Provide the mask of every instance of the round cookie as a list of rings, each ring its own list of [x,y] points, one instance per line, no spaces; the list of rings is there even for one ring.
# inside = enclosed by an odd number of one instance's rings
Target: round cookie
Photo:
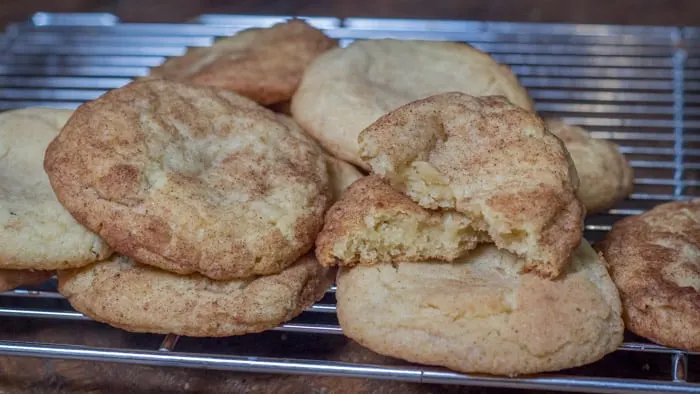
[[[426,210],[402,194],[393,189],[376,175],[371,175],[354,182],[340,200],[333,205],[327,213],[323,229],[316,240],[316,255],[320,263],[327,266],[334,265],[352,266],[358,264],[366,265],[404,261],[423,261],[430,260],[453,261],[482,242],[488,241],[487,234],[474,230],[471,221],[466,216],[456,212]]]
[[[318,57],[305,72],[301,84],[293,97],[291,110],[296,120],[322,144],[334,156],[369,170],[360,157],[357,141],[358,134],[384,114],[412,101],[448,91],[460,91],[474,96],[503,95],[520,107],[534,112],[534,104],[509,68],[499,64],[488,55],[466,44],[445,42],[382,39],[355,41],[347,47],[332,50]]]
[[[424,208],[454,210],[467,216],[476,230],[487,232],[496,245],[526,258],[528,262],[527,268],[549,277],[556,277],[563,269],[582,236],[584,209],[575,194],[578,184],[575,168],[562,142],[546,130],[543,122],[536,114],[523,110],[499,96],[475,97],[455,92],[441,94],[412,102],[385,115],[363,131],[358,138],[361,156],[371,167],[373,172],[388,180],[394,188],[405,194]]]
[[[42,165],[45,149],[56,136],[72,114],[71,110],[43,108],[27,108],[0,113],[0,268],[39,270],[49,270],[82,266],[108,257],[113,252],[100,237],[81,226],[57,200]]]
[[[281,122],[276,114],[233,92],[160,80],[140,80],[114,90],[78,108],[59,136],[52,142],[46,152],[45,167],[60,202],[84,225],[101,235],[115,250],[140,262],[181,274],[199,273],[213,279],[224,280],[279,272],[310,250],[319,231],[330,197],[325,156],[316,143],[291,122]]]
[[[110,259],[79,269],[58,271],[59,290],[76,310],[94,319],[128,331],[206,337],[220,337],[259,332],[273,328],[295,317],[322,297],[332,283],[332,275],[318,264],[313,255],[307,255],[277,274],[230,281],[214,281],[200,275],[181,276],[136,263],[127,257],[116,255]]]
[[[517,375],[559,370],[591,363],[614,351],[622,342],[624,332],[619,295],[599,257],[584,240],[574,254],[572,261],[560,279],[553,281],[530,274],[521,274],[524,261],[491,245],[482,245],[455,264],[415,263],[384,264],[340,269],[336,294],[338,318],[344,334],[378,353],[424,364],[443,366],[460,372],[502,375]]]
[[[673,202],[660,205],[642,215],[627,217],[617,222],[603,240],[596,245],[608,262],[611,275],[620,292],[623,306],[625,323],[628,330],[662,345],[700,351],[700,199],[687,202]]]
[[[337,41],[328,37],[302,20],[293,19],[287,22],[276,24],[269,28],[253,28],[244,30],[230,37],[219,39],[211,47],[191,48],[182,56],[170,58],[162,65],[151,70],[150,76],[229,89],[264,105],[279,103],[290,99],[300,83],[304,71],[319,54],[338,46]]]
[[[42,271],[38,270],[34,271],[28,270],[10,270],[0,269],[0,292],[8,291],[20,286],[26,285],[39,284],[44,282],[51,278],[55,273],[52,271]]]
[[[616,144],[606,140],[593,138],[581,127],[569,125],[557,119],[545,119],[546,125],[549,131],[561,139],[564,143],[573,161],[577,171],[580,183],[577,195],[584,205],[588,214],[597,213],[608,209],[628,196],[632,191],[634,184],[634,175],[631,167],[619,150]]]

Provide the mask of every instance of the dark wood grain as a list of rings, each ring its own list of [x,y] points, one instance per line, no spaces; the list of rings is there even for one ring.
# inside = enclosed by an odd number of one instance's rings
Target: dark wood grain
[[[212,0],[59,0],[0,0],[0,24],[22,20],[36,11],[85,12],[113,12],[126,21],[173,22],[184,21],[204,13],[306,15],[380,17],[435,18],[512,21],[668,25],[700,25],[700,2],[693,0],[490,0],[351,0],[240,0],[234,1]]]

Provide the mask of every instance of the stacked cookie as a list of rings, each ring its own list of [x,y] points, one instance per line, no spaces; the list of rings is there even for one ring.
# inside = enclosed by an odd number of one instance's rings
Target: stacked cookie
[[[6,112],[0,116],[2,196],[5,223],[0,234],[3,250],[0,262],[0,282],[4,289],[45,280],[58,270],[59,290],[75,308],[98,321],[133,331],[204,336],[229,336],[270,329],[296,316],[320,298],[332,282],[332,271],[319,265],[311,251],[328,205],[361,174],[352,166],[328,155],[288,117],[275,113],[230,90],[271,105],[290,98],[311,58],[338,44],[301,21],[295,20],[266,29],[249,29],[210,48],[195,50],[153,71],[162,77],[149,77],[110,92],[72,111],[40,108]],[[250,74],[268,75],[267,81]]]
[[[373,175],[355,182],[344,196],[330,210],[318,240],[317,255],[323,265],[342,265],[337,284],[338,317],[345,334],[377,352],[423,363],[441,365],[460,371],[513,375],[562,369],[592,362],[615,350],[622,341],[623,328],[619,296],[600,258],[582,238],[583,206],[576,196],[577,176],[566,149],[537,116],[497,96],[479,98],[460,93],[445,93],[414,101],[386,114],[360,133],[358,140],[361,158],[371,167]]]
[[[267,330],[293,318],[320,298],[332,282],[335,266],[342,266],[337,279],[338,316],[345,334],[379,353],[462,371],[512,375],[559,369],[590,363],[616,348],[623,338],[619,297],[601,259],[581,237],[584,213],[606,209],[630,193],[632,170],[614,145],[592,139],[584,130],[537,117],[532,101],[510,70],[469,45],[420,41],[376,40],[356,42],[345,48],[299,19],[264,29],[250,29],[168,60],[145,77],[70,111],[32,109],[1,115],[27,119],[26,124],[0,127],[0,140],[8,147],[0,162],[7,210],[2,238],[4,247],[0,268],[39,270],[37,281],[58,270],[59,290],[77,310],[97,320],[131,331],[199,336],[229,336]],[[25,271],[8,271],[7,281],[28,280]],[[356,166],[371,173],[365,178]]]
[[[198,336],[225,336],[265,330],[291,319],[320,298],[331,284],[331,276],[308,253],[321,226],[323,215],[332,198],[325,153],[290,120],[232,92],[156,79],[136,81],[79,107],[46,151],[44,165],[58,199],[80,223],[103,238],[118,254],[109,259],[86,267],[59,271],[59,290],[76,309],[97,320],[130,330]]]

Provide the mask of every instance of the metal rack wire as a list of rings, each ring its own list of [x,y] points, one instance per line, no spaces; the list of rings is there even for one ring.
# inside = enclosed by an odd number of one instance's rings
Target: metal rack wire
[[[309,18],[310,22],[346,44],[353,40],[384,37],[464,41],[492,54],[500,62],[510,64],[537,103],[540,113],[587,127],[594,136],[616,141],[637,171],[634,194],[609,212],[586,219],[586,237],[595,242],[621,216],[640,213],[661,202],[700,196],[700,133],[700,87],[699,28],[471,22],[463,21]],[[205,15],[188,24],[124,24],[111,14],[60,14],[38,13],[25,23],[11,25],[0,39],[0,109],[34,106],[74,107],[147,73],[149,67],[162,63],[164,57],[182,55],[187,46],[207,46],[218,36],[226,36],[244,28],[270,25],[286,17]],[[228,355],[195,353],[178,350],[179,337],[168,334],[154,350],[101,348],[62,344],[0,340],[0,354],[7,355],[255,372],[326,375],[494,387],[591,392],[700,392],[700,385],[688,377],[688,359],[699,354],[636,341],[625,342],[618,352],[638,352],[667,358],[671,366],[668,378],[633,379],[562,373],[516,378],[465,375],[431,367],[366,365],[297,358],[261,358],[244,354]],[[39,290],[20,289],[0,295],[0,316],[31,319],[88,320],[64,304],[47,306],[47,301],[62,299],[50,283]],[[333,318],[335,307],[332,287],[324,301],[311,307],[301,320],[282,325],[275,330],[312,335],[338,335],[343,333]]]

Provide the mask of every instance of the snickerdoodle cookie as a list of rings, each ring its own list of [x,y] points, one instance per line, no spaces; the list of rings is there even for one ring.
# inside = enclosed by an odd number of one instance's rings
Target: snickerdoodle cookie
[[[59,271],[59,290],[68,300],[75,309],[96,320],[130,331],[206,337],[217,337],[259,332],[273,328],[295,317],[322,297],[332,283],[332,278],[327,269],[320,266],[312,255],[303,256],[300,260],[276,274],[229,281],[215,281],[197,274],[183,276],[174,274],[152,267],[136,263],[124,256],[115,255],[111,259],[78,269]]]
[[[76,267],[109,257],[112,251],[100,237],[81,226],[57,200],[42,165],[45,149],[58,134],[73,112],[69,110],[42,108],[28,108],[3,112],[0,117],[0,268],[42,270]]]
[[[619,296],[599,256],[583,241],[560,278],[554,281],[521,272],[525,262],[514,255],[490,245],[482,245],[456,263],[406,263],[341,268],[338,279],[336,296],[339,321],[345,335],[376,352],[418,363],[443,366],[460,372],[505,375],[516,375],[558,370],[578,366],[596,361],[617,348],[623,341],[623,326]]]
[[[575,194],[578,184],[575,168],[562,142],[546,130],[544,123],[537,115],[516,106],[499,96],[475,97],[456,92],[445,93],[409,103],[383,116],[360,134],[358,139],[362,158],[371,166],[373,172],[387,179],[393,187],[427,209],[455,210],[467,216],[476,230],[485,231],[497,246],[527,258],[527,268],[549,277],[556,277],[563,269],[582,236],[584,209]]]
[[[628,330],[662,345],[700,351],[700,199],[687,202],[675,202],[663,204],[641,215],[628,217],[617,222],[603,240],[596,245],[608,262],[611,275],[620,292],[624,309],[625,324]]]
[[[296,120],[322,144],[324,148],[337,157],[369,170],[369,166],[360,159],[357,137],[361,131],[386,113],[412,101],[448,91],[460,91],[474,96],[503,95],[516,105],[528,110],[534,110],[534,105],[524,89],[507,66],[501,65],[488,55],[466,44],[447,42],[377,39],[357,41],[345,48],[334,49],[318,57],[305,72],[301,84],[293,97],[291,110]]]
[[[580,182],[577,194],[584,205],[588,214],[596,213],[609,209],[632,192],[634,179],[633,170],[615,143],[605,140],[593,138],[581,127],[566,124],[559,119],[546,119],[546,125],[549,130],[563,141],[575,165]]]
[[[337,46],[337,41],[330,38],[300,19],[294,19],[287,22],[277,24],[269,28],[253,28],[244,30],[230,37],[219,39],[210,47],[192,48],[182,56],[170,58],[165,63],[151,71],[151,76],[187,82],[199,85],[213,86],[232,90],[265,106],[289,100],[299,84],[305,69],[318,55]]]
[[[221,280],[278,273],[312,248],[331,197],[325,155],[314,141],[292,123],[279,121],[278,115],[233,92],[157,79],[135,81],[80,106],[46,152],[45,167],[59,201],[85,226],[101,235],[115,250],[140,262],[181,274],[199,273],[210,278]]]
[[[470,219],[458,212],[446,212],[430,211],[421,207],[407,197],[392,188],[376,175],[371,175],[354,183],[345,193],[342,198],[331,207],[326,215],[324,227],[316,242],[316,256],[323,265],[334,265],[351,266],[357,264],[371,264],[404,261],[419,261],[432,260],[451,261],[459,257],[469,250],[475,248],[478,242],[488,241],[487,234],[475,230]]]

